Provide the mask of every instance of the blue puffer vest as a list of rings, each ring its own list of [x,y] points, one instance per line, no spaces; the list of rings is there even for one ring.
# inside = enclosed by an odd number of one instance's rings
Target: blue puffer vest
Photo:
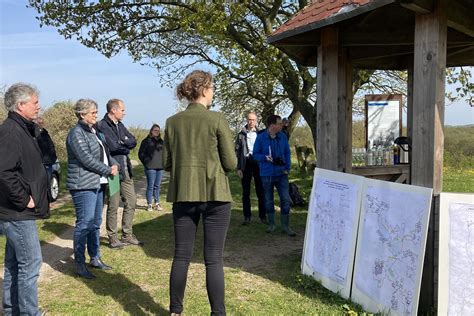
[[[111,171],[111,167],[103,163],[103,152],[94,132],[91,128],[81,121],[71,129],[67,137],[66,144],[68,159],[68,167],[66,185],[67,189],[74,190],[97,189],[100,185],[100,177],[110,175]],[[108,156],[110,165],[118,163]],[[105,141],[102,141],[105,147]]]

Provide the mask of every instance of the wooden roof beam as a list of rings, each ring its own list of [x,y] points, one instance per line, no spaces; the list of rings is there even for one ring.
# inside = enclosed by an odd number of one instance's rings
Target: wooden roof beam
[[[448,27],[449,27],[474,38],[474,11],[472,7],[463,0],[458,0],[456,5],[452,5],[448,6],[447,13],[447,23]]]
[[[457,4],[448,5],[447,10],[447,26],[453,29],[469,36],[474,37],[474,11],[466,0],[451,0]],[[419,14],[429,14],[433,12],[434,8],[434,0],[400,0],[400,5]]]
[[[420,14],[428,14],[432,12],[434,7],[433,5],[433,1],[431,0],[400,0],[400,4],[401,6]]]

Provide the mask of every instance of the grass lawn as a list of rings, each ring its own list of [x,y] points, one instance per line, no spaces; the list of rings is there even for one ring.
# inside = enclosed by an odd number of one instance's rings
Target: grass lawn
[[[226,303],[228,315],[271,315],[364,313],[361,308],[325,289],[312,279],[300,274],[300,265],[307,211],[303,208],[292,209],[291,226],[299,234],[294,239],[280,233],[266,234],[265,226],[255,221],[249,226],[242,226],[241,190],[239,180],[233,174],[231,182],[234,200],[232,215],[225,251]],[[113,266],[113,270],[105,272],[94,270],[98,278],[92,281],[75,278],[72,261],[63,262],[58,268],[63,273],[39,285],[40,305],[48,311],[48,315],[167,315],[169,301],[168,286],[174,243],[170,203],[162,203],[165,211],[160,213],[137,210],[135,217],[134,233],[145,242],[144,247],[127,247],[121,250],[108,249],[104,240],[101,250],[104,261]],[[186,315],[208,315],[210,311],[206,291],[202,247],[202,229],[200,225],[193,259],[189,271],[184,310]],[[52,212],[50,220],[38,222],[41,240],[49,241],[64,228],[74,223],[74,209],[69,203]],[[457,172],[447,169],[444,176],[444,191],[474,192],[473,172]],[[292,172],[292,178],[300,187],[303,197],[308,200],[312,182],[311,178]],[[3,258],[4,238],[2,238],[0,253]],[[137,172],[143,174],[142,168]],[[254,213],[254,219],[259,217]]]

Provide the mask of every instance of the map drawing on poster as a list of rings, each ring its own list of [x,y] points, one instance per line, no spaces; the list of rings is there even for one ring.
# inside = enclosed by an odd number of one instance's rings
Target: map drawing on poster
[[[357,176],[320,169],[316,169],[309,209],[307,228],[303,257],[303,273],[312,275],[315,279],[320,281],[323,285],[347,298],[349,297],[356,238],[360,208],[360,202],[363,178]]]
[[[377,147],[387,148],[393,145],[395,139],[401,135],[401,124],[402,120],[401,111],[401,103],[402,99],[401,95],[367,95],[366,100],[367,137],[367,147],[370,149]]]
[[[363,192],[361,218],[357,247],[352,299],[362,305],[370,312],[389,312],[396,315],[416,315],[417,309],[421,276],[432,195],[432,189],[374,180],[366,180],[366,185]]]
[[[474,194],[445,193],[441,193],[440,198],[440,222],[439,245],[439,263],[438,308],[439,313],[445,315],[474,315],[474,285],[472,281],[474,280]]]
[[[450,261],[449,278],[449,304],[448,315],[474,315],[474,285],[472,281],[474,280],[474,205],[455,203],[450,204],[450,230],[449,257],[454,259]]]

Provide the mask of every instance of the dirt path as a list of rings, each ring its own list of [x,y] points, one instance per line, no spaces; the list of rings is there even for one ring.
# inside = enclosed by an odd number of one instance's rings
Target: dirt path
[[[73,238],[74,227],[70,227],[61,233],[58,237],[42,246],[43,263],[40,272],[39,282],[47,282],[62,274],[61,272],[67,267],[64,266],[73,261]],[[145,191],[146,191],[146,178],[139,178],[134,180],[135,187],[137,198],[137,212],[144,205],[146,205]],[[100,232],[101,237],[106,238],[107,236],[105,226],[106,208],[104,205],[103,214],[103,220]],[[53,206],[53,209],[60,207],[72,198],[67,194]],[[120,226],[123,208],[121,205],[118,212],[118,223]]]

